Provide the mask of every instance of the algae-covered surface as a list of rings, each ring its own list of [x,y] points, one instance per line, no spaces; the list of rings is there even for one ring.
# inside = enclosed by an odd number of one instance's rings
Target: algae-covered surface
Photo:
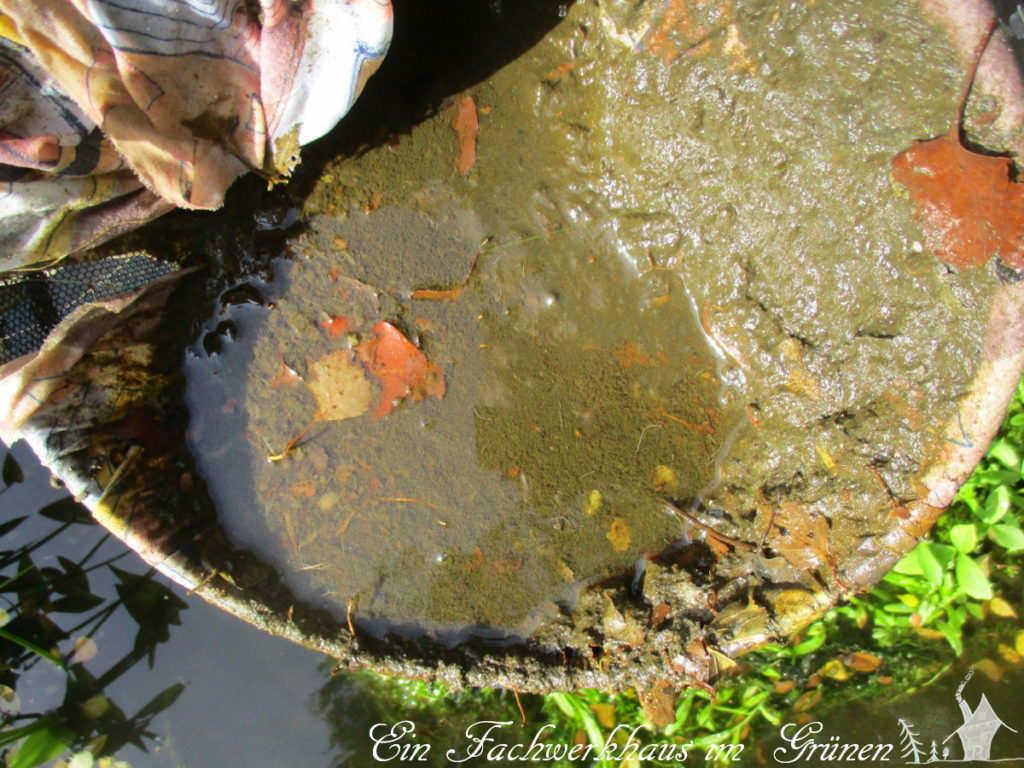
[[[905,191],[891,180],[891,159],[916,141],[942,134],[955,116],[966,66],[913,2],[588,2],[570,4],[547,35],[485,78],[439,101],[407,130],[381,125],[373,141],[326,163],[303,204],[300,226],[254,304],[225,304],[188,357],[191,444],[227,532],[277,566],[301,595],[330,609],[354,636],[428,636],[448,646],[472,638],[530,645],[581,668],[669,668],[673,676],[707,678],[718,647],[732,654],[803,625],[848,590],[874,582],[922,529],[896,536],[928,491],[919,481],[946,442],[967,442],[956,407],[980,359],[986,307],[1001,280],[995,263],[970,271],[951,271],[929,252]],[[370,134],[359,111],[339,132],[340,145]],[[403,65],[370,83],[394,88]]]

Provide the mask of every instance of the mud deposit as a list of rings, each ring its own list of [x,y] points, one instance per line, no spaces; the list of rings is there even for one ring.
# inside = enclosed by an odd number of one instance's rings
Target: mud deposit
[[[251,284],[258,303],[230,305],[211,320],[188,358],[191,445],[229,535],[278,567],[300,596],[333,612],[341,634],[373,645],[391,634],[484,650],[416,651],[384,667],[472,683],[474,666],[518,689],[710,678],[728,657],[802,626],[852,589],[873,584],[934,520],[923,479],[946,445],[970,442],[956,409],[981,359],[986,307],[1008,272],[994,261],[974,270],[952,271],[929,252],[905,191],[891,180],[891,160],[914,142],[944,133],[953,118],[966,65],[912,2],[589,2],[571,3],[543,39],[466,89],[437,99],[423,118],[375,127],[375,140],[361,145],[369,110],[410,77],[420,60],[397,49],[336,141],[350,150],[325,165],[304,202],[300,226],[271,281]]]

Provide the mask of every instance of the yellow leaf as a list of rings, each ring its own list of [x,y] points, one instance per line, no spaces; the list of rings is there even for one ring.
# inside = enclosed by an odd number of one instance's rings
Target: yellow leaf
[[[1024,659],[1014,648],[1002,643],[998,644],[998,651],[1001,657],[1010,664],[1019,665]]]
[[[614,518],[607,536],[616,552],[628,552],[631,546],[631,529],[627,521],[622,518]]]
[[[1011,604],[999,597],[995,597],[988,601],[988,608],[994,615],[1005,618],[1018,618],[1018,614]]]
[[[673,493],[678,490],[679,484],[677,476],[673,469],[664,465],[659,465],[654,468],[653,477],[653,484],[656,490],[663,492]]]
[[[599,724],[604,728],[610,730],[614,729],[616,725],[616,715],[614,705],[607,703],[590,704],[590,708],[594,713]]]
[[[325,354],[310,366],[308,386],[317,403],[317,421],[340,420],[360,416],[368,410],[373,398],[373,388],[363,368],[355,358],[351,350],[343,349]]]
[[[850,671],[842,661],[837,659],[829,660],[819,671],[819,675],[840,681],[847,681],[850,677]]]
[[[999,682],[1003,677],[1005,673],[1005,669],[993,659],[986,658],[979,661],[975,664],[976,670],[980,672],[993,682]]]

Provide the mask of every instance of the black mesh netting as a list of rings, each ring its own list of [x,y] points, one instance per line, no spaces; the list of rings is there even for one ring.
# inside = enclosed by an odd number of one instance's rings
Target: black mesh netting
[[[0,277],[0,365],[40,348],[49,333],[62,319],[78,307],[136,289],[175,270],[177,266],[142,253],[133,253],[84,262],[71,263],[43,270]]]

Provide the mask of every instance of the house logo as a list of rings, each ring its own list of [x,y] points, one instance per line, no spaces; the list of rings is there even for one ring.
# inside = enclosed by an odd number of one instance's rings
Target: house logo
[[[996,713],[983,692],[973,709],[964,696],[964,690],[975,673],[972,666],[954,694],[964,722],[947,735],[940,744],[936,739],[931,741],[930,747],[925,747],[912,722],[903,718],[898,720],[901,731],[901,759],[910,764],[975,761],[1002,762],[1006,760],[1020,760],[1024,757],[992,759],[992,744],[1002,729],[1017,734],[1017,730],[1006,724]]]

